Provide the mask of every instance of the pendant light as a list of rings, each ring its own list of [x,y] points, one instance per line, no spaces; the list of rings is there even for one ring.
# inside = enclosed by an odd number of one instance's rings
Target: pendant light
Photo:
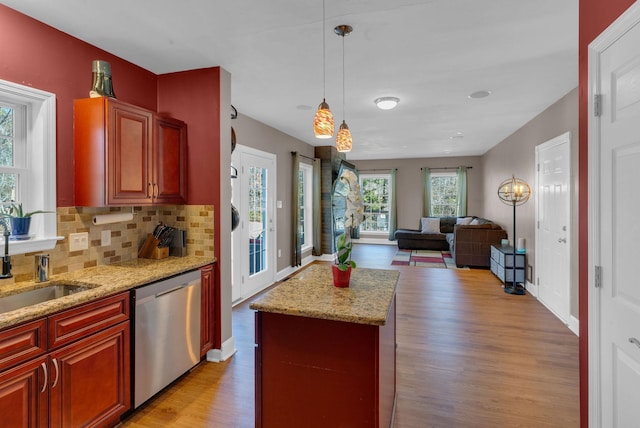
[[[339,25],[334,28],[334,32],[338,35],[342,37],[342,45],[343,61],[342,60],[343,69],[343,120],[338,132],[336,139],[336,147],[339,152],[349,152],[352,148],[352,137],[345,119],[346,114],[345,111],[345,71],[344,37],[352,32],[353,28],[348,25]]]
[[[326,85],[325,46],[325,1],[323,0],[323,24],[322,28],[323,40],[323,100],[320,104],[314,118],[314,133],[316,138],[325,139],[332,138],[334,131],[334,118],[329,106],[326,102],[325,98],[326,94]]]

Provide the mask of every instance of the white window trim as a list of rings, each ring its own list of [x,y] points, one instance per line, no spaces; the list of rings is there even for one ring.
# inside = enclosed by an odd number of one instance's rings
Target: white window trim
[[[391,178],[391,174],[388,173],[384,174],[360,174],[359,178],[361,189],[363,186],[363,179],[381,178],[386,179],[390,182]],[[380,237],[385,236],[385,237],[389,235],[389,231],[372,231],[364,230],[361,226],[360,230],[360,234],[362,235],[375,237],[380,236]],[[389,196],[392,197],[392,195]],[[387,220],[390,221],[390,219]]]
[[[447,171],[441,171],[439,172],[432,172],[431,175],[432,179],[434,177],[455,177],[457,176],[457,172]],[[433,202],[434,201],[431,201],[431,205]]]
[[[304,252],[313,248],[313,173],[313,169],[312,165],[300,162],[299,166],[300,170],[304,172],[304,187],[303,191],[305,196],[305,220],[304,224],[305,236],[305,244],[301,247],[301,251]]]
[[[27,137],[28,167],[37,174],[29,184],[29,192],[23,192],[22,202],[29,211],[39,210],[50,211],[52,213],[38,214],[32,217],[31,231],[35,235],[33,239],[22,241],[9,241],[9,251],[11,255],[48,250],[54,248],[58,240],[63,240],[62,236],[56,236],[57,219],[56,206],[56,101],[55,94],[10,82],[0,79],[0,92],[4,98],[22,104],[27,104]],[[0,242],[4,245],[4,238],[0,236]]]

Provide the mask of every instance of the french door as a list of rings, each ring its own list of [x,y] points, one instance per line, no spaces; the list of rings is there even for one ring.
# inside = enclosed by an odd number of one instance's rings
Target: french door
[[[234,302],[242,300],[273,284],[276,273],[275,212],[276,174],[276,158],[273,154],[238,145],[232,156],[232,162],[238,168],[238,178],[232,180],[232,202],[238,208],[240,215],[240,224],[232,234],[232,298]]]

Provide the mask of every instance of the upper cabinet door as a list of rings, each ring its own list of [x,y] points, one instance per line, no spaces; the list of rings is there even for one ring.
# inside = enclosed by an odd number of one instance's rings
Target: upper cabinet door
[[[154,203],[165,204],[182,204],[186,203],[187,181],[186,173],[187,157],[186,151],[187,145],[187,137],[186,124],[178,120],[160,117],[155,117],[155,134],[153,152],[153,187],[152,192]]]
[[[151,112],[132,106],[113,102],[109,102],[107,122],[108,156],[108,204],[113,205],[139,203],[150,203],[153,189],[151,162],[150,153],[151,149],[153,116]]]
[[[153,112],[110,98],[101,97],[74,100],[75,206],[120,206],[186,203],[186,171],[187,165],[186,152],[187,136],[186,125],[178,120],[160,117]]]

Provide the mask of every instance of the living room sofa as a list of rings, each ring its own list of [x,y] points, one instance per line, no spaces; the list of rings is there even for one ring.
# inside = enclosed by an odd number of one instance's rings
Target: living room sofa
[[[439,217],[439,230],[428,233],[423,232],[424,228],[418,229],[398,229],[394,235],[400,249],[450,251],[452,257],[458,267],[468,266],[477,267],[490,267],[490,251],[491,245],[500,245],[500,240],[507,238],[507,233],[498,225],[488,220],[477,217],[471,217],[472,224],[457,224],[462,217]]]

